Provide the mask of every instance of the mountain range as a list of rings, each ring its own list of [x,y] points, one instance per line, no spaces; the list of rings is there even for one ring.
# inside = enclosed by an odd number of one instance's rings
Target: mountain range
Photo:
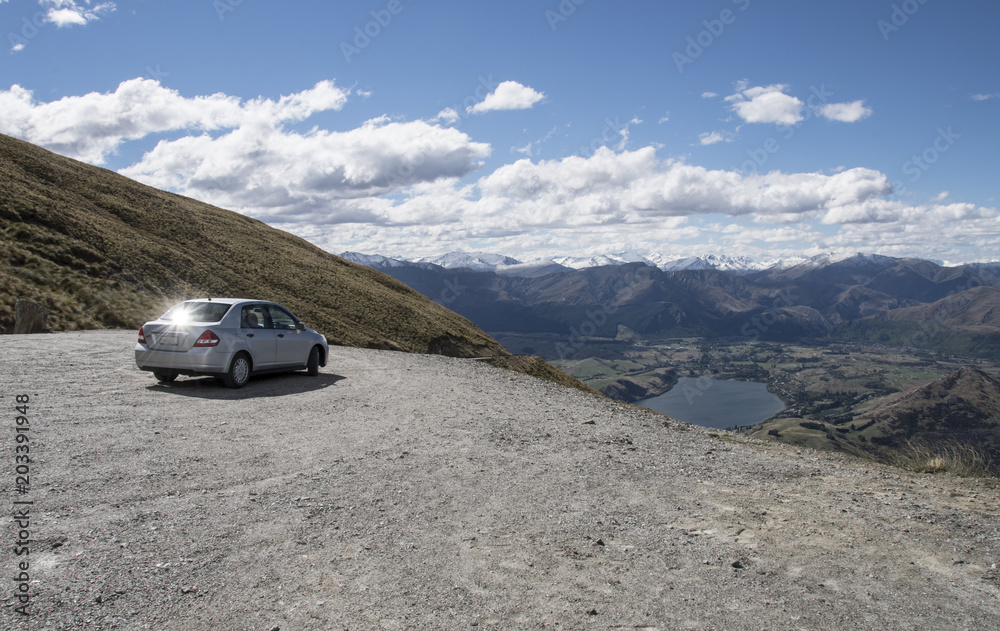
[[[339,254],[344,259],[374,268],[415,266],[424,267],[430,265],[451,269],[469,269],[475,271],[490,271],[512,275],[536,275],[534,270],[568,271],[601,266],[639,263],[665,271],[698,270],[716,270],[741,274],[797,268],[802,272],[818,267],[824,267],[853,259],[855,265],[867,259],[874,267],[894,258],[880,255],[859,253],[838,257],[830,253],[816,255],[780,258],[760,261],[744,256],[731,256],[723,254],[708,254],[678,258],[672,258],[660,253],[639,254],[631,252],[601,254],[587,257],[558,255],[525,262],[506,255],[481,252],[451,252],[437,256],[408,259],[398,256],[373,255],[347,251]],[[1000,273],[1000,262],[970,263],[971,266]],[[933,264],[943,266],[940,262],[927,261]]]
[[[673,258],[657,253],[642,255],[630,252],[613,253],[582,257],[561,255],[526,262],[504,255],[480,252],[452,252],[437,256],[420,258],[411,260],[398,256],[373,255],[347,251],[339,255],[346,260],[376,268],[433,265],[449,269],[468,269],[476,271],[489,271],[517,276],[523,275],[534,276],[540,268],[551,272],[576,270],[593,267],[639,263],[667,271],[713,269],[737,273],[746,273],[775,268],[781,269],[807,263],[819,264],[831,260],[831,255],[819,255],[812,257],[798,257],[760,262],[744,256],[731,256],[719,254]]]
[[[905,346],[991,357],[1000,351],[1000,263],[979,263],[948,267],[928,260],[860,253],[840,260],[825,255],[792,264],[788,261],[754,270],[749,261],[707,256],[695,262],[654,265],[647,259],[632,262],[620,255],[611,264],[602,259],[586,265],[560,257],[530,264],[495,255],[455,253],[431,260],[415,261],[344,253],[342,257],[379,269],[469,319],[489,333],[551,334],[572,341],[595,337],[616,339],[624,330],[648,338],[676,337],[739,338],[750,340],[797,341],[823,339]],[[548,349],[547,353],[567,360],[576,350],[565,341],[561,347]]]

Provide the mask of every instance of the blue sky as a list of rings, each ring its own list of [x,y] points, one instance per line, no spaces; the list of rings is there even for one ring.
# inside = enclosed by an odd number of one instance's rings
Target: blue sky
[[[1000,3],[984,1],[900,0],[795,1],[723,0],[700,2],[568,0],[491,2],[404,0],[276,3],[257,0],[0,0],[5,51],[0,73],[0,131],[145,182],[259,218],[331,250],[421,257],[457,250],[499,252],[522,259],[629,251],[671,259],[708,253],[748,256],[758,260],[824,253],[872,252],[957,263],[1000,259],[997,174],[1000,136]]]

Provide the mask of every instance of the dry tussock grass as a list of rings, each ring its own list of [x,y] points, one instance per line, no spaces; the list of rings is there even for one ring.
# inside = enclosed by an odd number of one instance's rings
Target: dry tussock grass
[[[969,444],[957,442],[939,442],[933,443],[917,440],[911,440],[901,447],[893,451],[887,458],[892,465],[913,471],[931,474],[948,472],[963,477],[997,477],[1000,473],[989,454]]]

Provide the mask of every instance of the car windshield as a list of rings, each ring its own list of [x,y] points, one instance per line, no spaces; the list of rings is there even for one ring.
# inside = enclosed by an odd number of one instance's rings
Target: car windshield
[[[219,322],[228,311],[231,305],[223,303],[187,301],[176,305],[161,317],[162,320],[178,322]]]

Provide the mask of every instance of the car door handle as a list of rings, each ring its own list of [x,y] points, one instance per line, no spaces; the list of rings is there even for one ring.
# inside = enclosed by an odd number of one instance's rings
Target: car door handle
[[[278,336],[279,338],[283,338],[284,336],[284,334],[280,334],[279,332]]]
[[[246,337],[250,337],[250,338],[254,337],[254,334],[250,333],[246,334]]]

